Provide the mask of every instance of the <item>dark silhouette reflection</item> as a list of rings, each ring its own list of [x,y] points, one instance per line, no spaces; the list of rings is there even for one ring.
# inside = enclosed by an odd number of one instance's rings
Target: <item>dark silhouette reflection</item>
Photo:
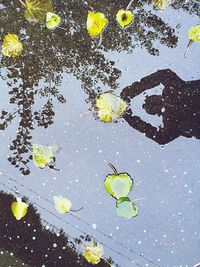
[[[1,218],[0,223],[0,247],[14,254],[14,256],[30,266],[67,267],[90,267],[94,266],[86,261],[81,254],[76,251],[76,243],[70,241],[62,229],[58,235],[53,227],[49,231],[42,222],[36,208],[31,203],[29,206],[27,215],[19,221],[16,220],[12,214],[10,209],[12,202],[16,200],[13,195],[0,191],[0,214]],[[102,260],[97,266],[100,267],[110,267],[107,263]]]
[[[19,168],[24,175],[30,173],[29,164],[31,157],[29,153],[31,145],[32,132],[37,126],[47,128],[54,123],[55,107],[56,103],[64,103],[68,100],[56,89],[62,84],[63,72],[70,74],[81,82],[82,87],[88,96],[86,101],[92,102],[101,91],[101,88],[105,86],[113,90],[118,86],[117,81],[121,73],[119,69],[115,68],[115,62],[106,58],[107,54],[103,51],[125,51],[132,52],[137,44],[153,55],[158,55],[159,51],[156,45],[158,42],[171,48],[176,46],[178,39],[173,28],[163,19],[160,12],[155,13],[149,11],[149,7],[153,8],[152,1],[135,0],[132,6],[135,17],[133,24],[126,29],[121,29],[117,23],[115,17],[118,10],[127,6],[127,0],[118,0],[117,4],[113,1],[108,0],[102,1],[74,1],[76,0],[63,1],[57,0],[53,1],[55,12],[61,16],[65,31],[58,29],[54,31],[47,30],[44,25],[38,24],[34,25],[27,22],[24,18],[24,9],[19,1],[13,1],[1,0],[0,17],[0,34],[3,38],[8,32],[18,34],[24,46],[24,52],[19,58],[15,59],[1,58],[1,66],[4,71],[0,71],[0,77],[8,82],[7,84],[10,89],[10,103],[16,106],[12,111],[12,105],[3,107],[3,109],[0,113],[0,130],[5,130],[14,119],[19,121],[16,138],[12,142],[10,148],[13,154],[8,158],[12,165]],[[103,34],[103,41],[100,49],[95,49],[98,40],[91,39],[85,27],[88,10],[102,11],[109,20],[109,23]],[[193,4],[183,1],[177,0],[172,3],[171,7],[178,10],[181,9],[192,14],[199,14],[199,9]],[[38,106],[39,98],[45,99],[43,106]],[[66,92],[69,88],[64,88]]]
[[[158,129],[150,124],[144,121],[139,116],[134,116],[133,112],[130,107],[123,117],[129,124],[133,128],[143,133],[148,137],[160,144],[166,144],[171,141],[180,136],[200,138],[200,80],[192,81],[184,81],[177,76],[174,72],[169,69],[158,71],[144,78],[139,82],[136,82],[122,90],[121,97],[129,103],[132,99],[146,90],[153,88],[161,84],[164,86],[162,93],[162,95],[155,95],[147,96],[142,107],[148,113],[152,115],[157,115],[162,117],[163,123]]]

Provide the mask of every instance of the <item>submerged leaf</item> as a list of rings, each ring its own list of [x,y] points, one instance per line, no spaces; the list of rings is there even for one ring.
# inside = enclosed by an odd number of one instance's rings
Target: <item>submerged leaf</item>
[[[33,161],[36,166],[40,168],[43,168],[50,163],[54,161],[54,157],[56,153],[60,150],[58,146],[55,145],[51,146],[45,146],[37,144],[33,144]]]
[[[155,9],[157,9],[161,11],[164,11],[166,9],[170,2],[170,0],[153,0],[153,4]]]
[[[131,11],[127,10],[122,10],[122,9],[118,11],[116,17],[117,20],[121,27],[123,27],[123,28],[129,25],[130,25],[134,18],[134,14]]]
[[[86,260],[90,263],[94,264],[98,264],[100,262],[104,252],[103,246],[101,244],[97,243],[90,241],[92,242],[86,242],[85,247],[85,249],[83,255]]]
[[[113,174],[107,176],[104,182],[104,185],[107,192],[109,194],[115,198],[118,199],[127,196],[131,190],[133,185],[133,181],[131,177],[126,173],[122,173],[118,175]]]
[[[71,201],[66,198],[65,198],[61,196],[55,196],[53,197],[54,201],[55,207],[58,212],[58,213],[62,214],[66,213],[70,211],[72,205]]]
[[[196,26],[191,27],[189,31],[188,32],[188,38],[193,41],[200,42],[200,25],[196,25]]]
[[[13,202],[11,206],[11,209],[13,214],[16,219],[16,220],[20,220],[27,214],[28,206],[26,203],[21,201],[21,199],[17,199],[17,201]]]
[[[129,219],[138,215],[138,209],[136,205],[131,202],[129,198],[125,197],[124,197],[122,198],[121,198],[117,201],[116,206],[116,212],[119,217],[123,217],[124,218]]]
[[[106,25],[107,25],[108,21],[105,17],[103,13],[97,12],[93,12],[89,11],[88,14],[86,26],[87,26],[87,29],[91,37],[95,37],[99,36],[101,32],[102,32]]]
[[[23,50],[23,46],[21,42],[20,43],[18,36],[16,34],[12,34],[10,33],[6,35],[3,40],[2,51],[3,56],[11,57],[13,58],[17,57],[21,55]]]
[[[61,18],[56,14],[51,12],[47,12],[46,17],[46,27],[49,29],[54,29],[58,27],[61,21]]]
[[[112,122],[114,121],[121,116],[125,111],[127,107],[127,105],[121,98],[110,93],[103,93],[97,98],[96,102],[96,106],[98,109],[98,115],[100,119],[100,121],[108,123],[108,122]]]
[[[53,10],[52,4],[50,0],[26,0],[26,4],[27,8],[25,12],[25,18],[30,22],[41,22],[45,21],[47,12],[52,12]]]

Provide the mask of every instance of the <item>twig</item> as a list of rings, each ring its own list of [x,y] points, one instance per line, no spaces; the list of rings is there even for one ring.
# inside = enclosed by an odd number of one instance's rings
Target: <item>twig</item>
[[[70,209],[71,212],[78,212],[82,210],[84,208],[82,207],[76,210],[74,210]]]
[[[57,28],[58,28],[67,32],[68,32],[68,29],[58,26]]]
[[[189,50],[189,49],[193,43],[193,40],[190,40],[187,45],[186,50],[184,54],[184,58],[186,58],[187,54]]]
[[[110,266],[112,267],[111,263],[106,260],[105,258],[100,258],[103,260]]]

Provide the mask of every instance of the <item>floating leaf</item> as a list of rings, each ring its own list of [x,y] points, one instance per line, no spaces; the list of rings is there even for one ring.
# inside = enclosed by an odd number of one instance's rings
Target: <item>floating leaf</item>
[[[40,168],[43,168],[50,163],[54,161],[54,157],[56,153],[60,150],[58,146],[55,145],[51,146],[45,146],[37,144],[33,144],[33,161],[36,166]]]
[[[122,10],[122,9],[118,11],[116,17],[117,20],[121,27],[123,27],[123,28],[129,25],[130,25],[134,18],[134,14],[131,11],[127,10]]]
[[[100,262],[104,252],[103,246],[101,244],[97,243],[90,241],[92,242],[86,242],[85,247],[85,249],[83,255],[86,260],[90,263],[94,264],[98,264]]]
[[[61,196],[55,196],[53,197],[54,201],[55,207],[58,212],[58,213],[62,214],[66,213],[70,211],[72,205],[71,201],[66,198],[65,198]]]
[[[96,102],[96,106],[98,109],[98,115],[100,119],[100,121],[102,121],[106,123],[115,121],[118,118],[124,113],[127,107],[127,105],[121,98],[110,93],[103,93],[97,98]]]
[[[189,31],[188,32],[188,38],[193,41],[200,42],[200,25],[196,25],[196,26],[191,27]]]
[[[52,12],[53,10],[52,4],[50,0],[26,0],[26,4],[27,8],[25,12],[25,18],[30,22],[43,22],[45,21],[47,12]]]
[[[54,29],[58,27],[61,21],[61,18],[56,14],[51,12],[47,12],[46,17],[46,27],[49,29]]]
[[[3,40],[2,51],[3,56],[11,57],[13,58],[17,57],[21,55],[23,50],[23,46],[21,42],[20,43],[19,38],[16,34],[12,34],[10,33],[6,35]]]
[[[88,13],[87,22],[86,27],[87,25],[87,29],[91,37],[95,37],[99,36],[101,32],[102,32],[106,25],[107,25],[108,21],[105,17],[103,13],[97,12],[93,12],[89,11]]]
[[[119,199],[116,204],[116,212],[119,217],[123,217],[124,218],[129,219],[138,215],[138,209],[136,205],[131,202],[129,198],[125,197],[123,197]]]
[[[26,216],[28,208],[28,205],[24,202],[21,201],[21,199],[17,199],[17,201],[13,202],[11,206],[11,209],[13,214],[16,219],[16,220],[20,220],[24,217]]]
[[[105,180],[104,183],[105,188],[108,194],[109,194],[115,198],[118,199],[124,197],[126,197],[131,190],[133,185],[133,181],[131,177],[126,173],[122,173],[117,175],[116,174],[108,175]]]
[[[157,9],[161,11],[164,11],[166,9],[170,2],[169,0],[153,0],[153,4],[155,9]]]

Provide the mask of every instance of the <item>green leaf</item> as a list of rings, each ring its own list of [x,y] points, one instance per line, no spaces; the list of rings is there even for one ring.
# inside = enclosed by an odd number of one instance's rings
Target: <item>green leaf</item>
[[[127,107],[127,105],[121,98],[110,93],[103,93],[97,98],[96,102],[96,106],[98,109],[98,115],[101,121],[106,123],[115,121],[118,118],[124,113]]]
[[[125,10],[121,9],[122,10],[118,10],[116,17],[117,20],[121,27],[123,28],[131,24],[134,18],[134,14],[130,11],[129,10]]]
[[[61,18],[57,15],[56,14],[51,12],[47,12],[46,17],[46,27],[49,29],[54,29],[58,27],[61,21]]]
[[[196,25],[196,26],[191,27],[189,31],[188,32],[188,38],[193,41],[200,42],[200,25]]]
[[[36,166],[40,168],[44,168],[46,166],[50,163],[54,161],[54,157],[57,152],[59,152],[60,148],[59,147],[55,145],[51,146],[44,146],[37,144],[33,144],[33,161]]]
[[[91,37],[95,37],[99,36],[105,27],[107,25],[108,21],[105,17],[103,13],[97,12],[95,12],[89,11],[88,14],[86,26],[87,26],[87,29]]]
[[[100,244],[95,242],[89,241],[91,242],[87,242],[83,245],[85,245],[85,247],[84,251],[83,256],[89,263],[94,264],[98,264],[100,262],[104,252],[103,246]]]
[[[154,8],[159,9],[157,10],[164,11],[166,9],[170,2],[170,0],[153,0],[153,2]]]
[[[116,212],[119,217],[122,217],[128,219],[132,219],[130,218],[134,217],[138,215],[138,209],[136,205],[131,202],[129,198],[125,197],[124,197],[122,198],[121,198],[117,201],[116,206]]]
[[[118,175],[113,174],[107,176],[104,182],[104,185],[107,192],[109,194],[115,198],[118,199],[124,197],[126,197],[131,190],[133,185],[133,181],[131,177],[126,173],[122,173]]]
[[[53,10],[52,4],[50,0],[26,0],[26,4],[27,8],[25,12],[25,18],[30,22],[43,22],[45,21],[47,12],[52,12]]]
[[[19,38],[16,34],[12,34],[10,33],[6,35],[3,40],[2,51],[3,56],[11,57],[13,58],[17,57],[21,55],[23,51],[23,46],[21,42],[20,43]]]

